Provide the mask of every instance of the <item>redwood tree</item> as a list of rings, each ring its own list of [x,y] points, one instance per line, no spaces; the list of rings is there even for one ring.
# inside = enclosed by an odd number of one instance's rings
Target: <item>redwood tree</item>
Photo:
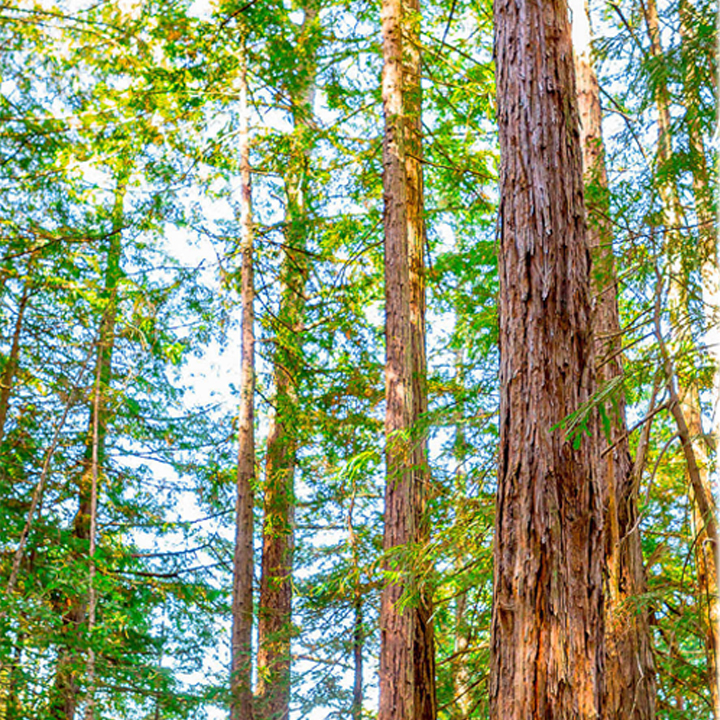
[[[631,458],[625,412],[625,395],[619,388],[607,416],[606,428],[597,436],[600,461],[596,467],[604,496],[605,518],[605,619],[606,627],[605,718],[612,719],[652,720],[655,716],[655,672],[648,611],[639,598],[646,590],[638,509],[638,487],[644,461],[644,443],[639,443],[636,463]],[[588,240],[592,259],[593,321],[598,385],[608,387],[623,379],[622,338],[618,306],[618,294],[613,247],[613,234],[609,216],[609,201],[601,123],[602,117],[598,83],[590,53],[590,26],[584,3],[572,0],[573,38],[579,112],[581,120],[581,139],[588,217]]]
[[[501,148],[499,277],[500,357],[501,401],[490,685],[491,717],[504,720],[597,718],[602,712],[603,636],[602,553],[602,498],[594,467],[593,441],[583,436],[592,420],[581,412],[590,399],[594,382],[594,355],[590,311],[590,261],[586,234],[580,140],[568,10],[565,0],[497,0],[494,5],[499,135]]]
[[[420,56],[419,49],[419,3],[384,0],[382,6],[383,66],[382,91],[385,125],[383,147],[386,379],[386,479],[383,546],[386,570],[392,572],[392,580],[382,589],[380,619],[381,639],[379,720],[434,720],[436,713],[434,649],[432,621],[432,598],[427,590],[416,582],[422,566],[422,546],[428,535],[425,501],[429,479],[426,443],[421,425],[427,406],[425,342],[425,309],[423,187],[422,169]]]

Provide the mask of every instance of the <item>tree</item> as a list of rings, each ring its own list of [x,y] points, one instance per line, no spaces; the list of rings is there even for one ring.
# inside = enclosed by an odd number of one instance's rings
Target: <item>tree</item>
[[[385,564],[389,579],[381,594],[380,719],[436,717],[434,650],[431,600],[427,588],[418,588],[417,548],[427,536],[425,500],[429,484],[425,441],[421,425],[427,406],[425,346],[424,230],[422,168],[420,59],[418,45],[419,4],[404,7],[402,1],[386,0],[382,4],[383,66],[382,90],[385,125],[383,151],[384,233],[385,238],[386,442],[386,479],[383,550],[387,556]]]
[[[298,75],[288,85],[294,128],[290,138],[286,170],[284,174],[285,214],[284,230],[285,250],[280,272],[281,296],[277,317],[273,371],[275,410],[271,419],[267,442],[264,499],[262,572],[258,616],[258,675],[256,711],[260,720],[285,720],[289,715],[292,620],[292,561],[294,541],[294,475],[296,470],[298,438],[296,406],[298,402],[297,386],[302,366],[302,342],[306,301],[306,285],[309,273],[308,240],[310,223],[308,185],[316,64],[315,52],[319,7],[311,0],[303,6],[303,19],[298,35]]]
[[[580,144],[570,30],[566,2],[541,3],[534,0],[513,3],[495,2],[498,117],[501,150],[500,271],[500,438],[495,549],[490,715],[495,718],[594,718],[602,713],[603,672],[602,543],[602,493],[594,468],[596,460],[592,442],[581,435],[596,431],[587,415],[573,434],[562,430],[568,417],[582,412],[594,389],[594,355],[590,321],[590,262],[586,236]]]
[[[602,431],[597,434],[599,461],[597,468],[604,498],[605,514],[605,644],[606,650],[604,711],[607,718],[632,718],[652,720],[655,716],[655,674],[648,610],[642,598],[646,590],[638,507],[639,482],[645,460],[644,445],[640,443],[638,458],[634,464],[630,454],[624,392],[621,384],[605,408]],[[611,388],[623,382],[622,335],[619,315],[617,282],[601,122],[602,117],[598,82],[591,59],[590,28],[589,17],[582,3],[572,2],[573,39],[588,227],[587,232],[592,264],[593,320],[598,387]]]
[[[253,239],[247,65],[247,32],[244,26],[240,42],[239,75],[240,90],[239,105],[240,120],[239,147],[241,182],[240,186],[241,240],[241,301],[242,323],[241,350],[241,379],[239,415],[235,550],[233,566],[233,622],[231,646],[231,720],[252,720],[252,639],[253,617],[253,519],[255,468],[254,401],[255,383],[254,371],[255,359],[253,253]]]

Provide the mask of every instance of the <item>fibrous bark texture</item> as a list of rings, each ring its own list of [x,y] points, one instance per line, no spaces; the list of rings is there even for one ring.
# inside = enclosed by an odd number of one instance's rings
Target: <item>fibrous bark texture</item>
[[[254,399],[255,382],[254,365],[254,324],[253,239],[249,131],[249,114],[245,41],[243,36],[240,60],[240,95],[239,99],[240,129],[239,133],[241,238],[241,308],[242,314],[241,365],[236,506],[236,529],[234,557],[231,652],[231,720],[252,720],[252,638],[253,616],[253,497],[255,476]]]
[[[635,473],[628,443],[624,393],[619,389],[607,411],[607,425],[596,435],[600,457],[597,469],[605,507],[605,643],[606,647],[604,717],[608,720],[652,720],[655,716],[656,687],[648,611],[642,597],[646,590],[637,504],[639,473]],[[601,123],[602,118],[598,84],[590,54],[590,28],[583,0],[572,0],[573,36],[578,102],[581,124],[581,139],[588,219],[587,236],[592,258],[593,322],[598,386],[620,381],[623,375],[621,333],[617,297],[618,293],[613,250]]]
[[[588,402],[593,388],[594,356],[590,309],[590,261],[586,237],[580,143],[568,11],[565,0],[495,0],[495,39],[501,155],[500,326],[500,443],[496,525],[490,700],[492,719],[594,720],[602,715],[603,676],[602,497],[593,466],[596,458],[592,441],[576,436],[573,442],[558,425]]]
[[[409,606],[401,607],[400,601],[409,579],[409,560],[410,544],[416,535],[416,518],[413,509],[413,492],[412,453],[408,437],[413,412],[409,274],[408,260],[407,193],[405,177],[405,130],[403,118],[402,0],[383,0],[381,16],[383,43],[383,68],[382,89],[385,124],[383,155],[385,261],[386,417],[386,477],[383,550],[387,553],[385,567],[398,573],[398,578],[384,587],[381,593],[380,626],[381,635],[379,720],[412,720],[415,716],[413,640],[415,636],[415,610]]]
[[[386,477],[384,528],[385,569],[396,574],[381,592],[380,720],[433,720],[436,716],[435,670],[430,584],[417,579],[429,576],[431,571],[423,557],[423,548],[429,536],[426,499],[430,478],[427,460],[427,444],[423,423],[427,408],[425,340],[425,303],[423,199],[419,30],[419,3],[385,0],[382,5],[383,67],[382,85],[385,128],[383,147],[386,331]]]

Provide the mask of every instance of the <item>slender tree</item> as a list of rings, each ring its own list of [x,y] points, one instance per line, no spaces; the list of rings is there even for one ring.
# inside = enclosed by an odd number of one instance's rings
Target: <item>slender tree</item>
[[[240,126],[239,131],[241,246],[241,365],[236,506],[236,528],[233,573],[231,687],[231,720],[252,720],[252,642],[253,612],[253,517],[255,470],[254,405],[255,380],[254,333],[253,229],[251,184],[246,32],[244,27],[241,31],[239,65],[239,104]]]
[[[259,720],[284,720],[289,714],[290,684],[290,647],[292,632],[292,560],[294,541],[294,479],[298,439],[297,416],[297,385],[302,365],[302,339],[306,301],[306,285],[310,271],[307,250],[309,230],[308,185],[316,70],[315,35],[320,10],[314,0],[308,0],[303,7],[304,15],[298,38],[298,76],[290,87],[290,93],[294,128],[290,140],[290,153],[284,178],[285,199],[284,254],[280,271],[281,295],[278,315],[273,373],[274,387],[274,411],[268,432],[265,475],[262,570],[258,616],[258,674],[256,711]]]
[[[687,475],[694,499],[693,518],[696,540],[694,544],[701,605],[707,609],[704,618],[708,682],[715,719],[720,718],[720,678],[718,664],[720,649],[720,600],[718,596],[718,549],[715,528],[716,509],[710,480],[708,448],[705,441],[699,392],[695,377],[680,377],[666,347],[662,347],[668,390],[674,398],[671,411],[678,429],[687,463]],[[685,249],[681,228],[685,223],[680,194],[671,170],[673,155],[669,89],[661,73],[654,81],[653,93],[657,111],[659,132],[656,159],[664,229],[664,248],[670,270],[668,297],[674,347],[679,348],[687,341],[684,319],[689,311],[684,264]],[[718,290],[717,247],[712,237],[708,194],[698,181],[702,176],[703,162],[696,156],[703,149],[702,136],[698,131],[696,108],[692,102],[688,107],[691,157],[695,157],[697,164],[693,172],[697,214],[700,221],[700,262],[706,311],[710,318],[717,312]],[[646,0],[642,5],[652,61],[658,64],[664,60],[656,0]],[[717,349],[712,346],[716,335],[711,320],[708,324],[710,355],[716,357]],[[680,20],[687,38],[687,7],[682,7]],[[660,329],[656,328],[657,340],[663,346]],[[718,388],[717,369],[714,381],[714,389]],[[685,82],[691,82],[690,78],[686,69]]]
[[[581,412],[593,392],[594,356],[590,309],[590,261],[586,235],[581,153],[568,10],[565,0],[495,1],[498,118],[501,150],[499,275],[500,279],[500,431],[491,652],[490,708],[493,719],[593,719],[603,715],[602,494],[594,468],[596,458],[591,440],[581,437],[582,421],[573,438],[561,427],[569,416]],[[583,420],[595,431],[591,419]]]
[[[418,583],[418,578],[429,571],[422,558],[422,547],[429,534],[426,505],[429,477],[425,432],[422,426],[427,409],[425,330],[425,288],[424,265],[425,233],[423,201],[421,100],[419,35],[420,9],[417,1],[406,4],[389,0],[382,4],[383,64],[382,90],[385,121],[383,168],[385,253],[386,351],[386,480],[383,548],[386,555],[386,568],[399,576],[383,588],[381,599],[380,719],[401,718],[436,718],[434,647],[432,620],[432,600],[427,583]]]
[[[425,250],[427,242],[424,209],[424,201],[422,129],[422,107],[420,33],[420,0],[410,0],[403,4],[403,24],[402,47],[403,57],[402,90],[403,115],[405,122],[405,166],[407,237],[409,282],[409,309],[412,388],[411,437],[412,449],[412,490],[418,548],[418,575],[431,576],[431,570],[425,561],[423,547],[429,538],[430,530],[427,503],[430,487],[430,473],[428,464],[426,418],[428,407],[425,316],[426,312]],[[418,586],[413,657],[416,665],[414,669],[415,717],[425,720],[434,720],[437,714],[435,680],[435,652],[431,582],[422,582]]]
[[[125,168],[118,178],[113,204],[104,275],[103,307],[99,325],[95,370],[97,388],[93,395],[86,446],[79,477],[78,494],[78,508],[73,523],[73,535],[79,543],[91,549],[95,548],[95,537],[92,532],[97,499],[97,475],[104,462],[109,412],[108,408],[118,306],[118,286],[121,276],[123,208],[128,176]],[[81,593],[68,599],[67,609],[63,609],[63,624],[68,643],[59,653],[50,707],[52,720],[73,720],[80,693],[77,652],[79,644],[75,636],[84,628],[88,617],[88,597]]]

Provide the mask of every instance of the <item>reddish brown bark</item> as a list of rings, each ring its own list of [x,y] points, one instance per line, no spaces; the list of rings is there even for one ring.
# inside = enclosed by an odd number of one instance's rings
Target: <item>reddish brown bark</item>
[[[577,448],[558,425],[588,401],[593,390],[594,358],[590,308],[590,262],[586,236],[581,158],[574,73],[567,4],[562,0],[495,0],[495,43],[501,159],[501,235],[499,257],[500,295],[500,442],[496,524],[490,698],[492,719],[590,720],[602,716],[603,675],[602,512],[601,490],[593,467],[596,458],[591,441],[583,437]]]
[[[231,641],[231,720],[252,720],[252,638],[253,616],[253,518],[255,470],[254,405],[255,378],[254,290],[253,273],[254,269],[249,127],[249,115],[245,35],[241,38],[239,111],[240,117],[239,145],[240,167],[241,253],[242,258],[241,273],[241,365],[236,498],[236,527],[233,569],[232,631]]]
[[[408,0],[403,6],[403,48],[402,99],[405,124],[405,161],[406,207],[409,282],[409,308],[412,391],[411,439],[412,447],[412,490],[419,555],[415,562],[417,573],[429,577],[432,571],[423,557],[424,549],[429,537],[429,519],[427,515],[427,498],[430,488],[430,472],[427,455],[427,435],[425,426],[428,407],[425,315],[426,310],[425,262],[426,231],[424,217],[424,192],[422,162],[422,108],[420,34],[420,0]],[[414,717],[420,720],[435,720],[437,713],[435,678],[435,654],[433,621],[433,601],[428,582],[424,582],[418,587],[413,655],[415,664],[414,672]]]
[[[423,204],[419,30],[419,3],[388,0],[382,3],[384,139],[383,158],[386,330],[386,480],[384,528],[385,569],[396,574],[381,592],[380,720],[400,718],[434,720],[436,713],[434,644],[432,622],[432,599],[424,583],[418,583],[418,577],[431,572],[423,558],[423,547],[430,533],[425,505],[429,479],[426,434],[423,425],[427,407],[425,343],[425,292],[424,259],[425,235]]]
[[[309,273],[308,257],[306,250],[308,231],[307,182],[310,157],[309,131],[312,120],[314,96],[315,58],[311,37],[318,21],[318,8],[309,1],[304,8],[305,14],[298,44],[300,75],[298,84],[291,89],[294,129],[291,139],[291,151],[284,180],[286,200],[285,233],[285,251],[281,271],[281,297],[278,315],[274,367],[275,411],[270,423],[267,444],[263,531],[263,548],[258,623],[257,681],[255,715],[258,720],[285,720],[289,714],[292,622],[292,559],[294,540],[294,478],[297,448],[297,384],[302,366],[302,340],[305,306],[305,289]]]
[[[617,392],[610,407],[606,407],[607,425],[597,435],[601,460],[597,467],[605,505],[605,630],[606,658],[604,716],[608,720],[652,720],[655,716],[656,686],[648,611],[641,598],[646,590],[637,502],[638,489],[628,442],[624,392]],[[578,101],[581,124],[581,139],[588,217],[588,238],[592,262],[593,317],[598,385],[604,386],[623,377],[621,332],[617,298],[618,293],[609,212],[608,191],[601,123],[602,118],[598,84],[590,54],[590,30],[583,1],[573,0],[573,33]]]
[[[381,593],[380,626],[381,635],[379,720],[410,720],[415,717],[414,664],[412,651],[415,634],[416,614],[413,608],[399,603],[410,579],[408,554],[416,534],[416,518],[413,508],[413,461],[409,436],[413,415],[409,272],[408,261],[408,234],[405,135],[403,112],[403,81],[402,0],[383,0],[381,13],[383,48],[382,94],[385,117],[385,130],[383,142],[383,167],[385,262],[386,415],[385,420],[386,450],[386,473],[383,550],[386,554],[385,569],[397,573],[397,578],[386,584]]]

